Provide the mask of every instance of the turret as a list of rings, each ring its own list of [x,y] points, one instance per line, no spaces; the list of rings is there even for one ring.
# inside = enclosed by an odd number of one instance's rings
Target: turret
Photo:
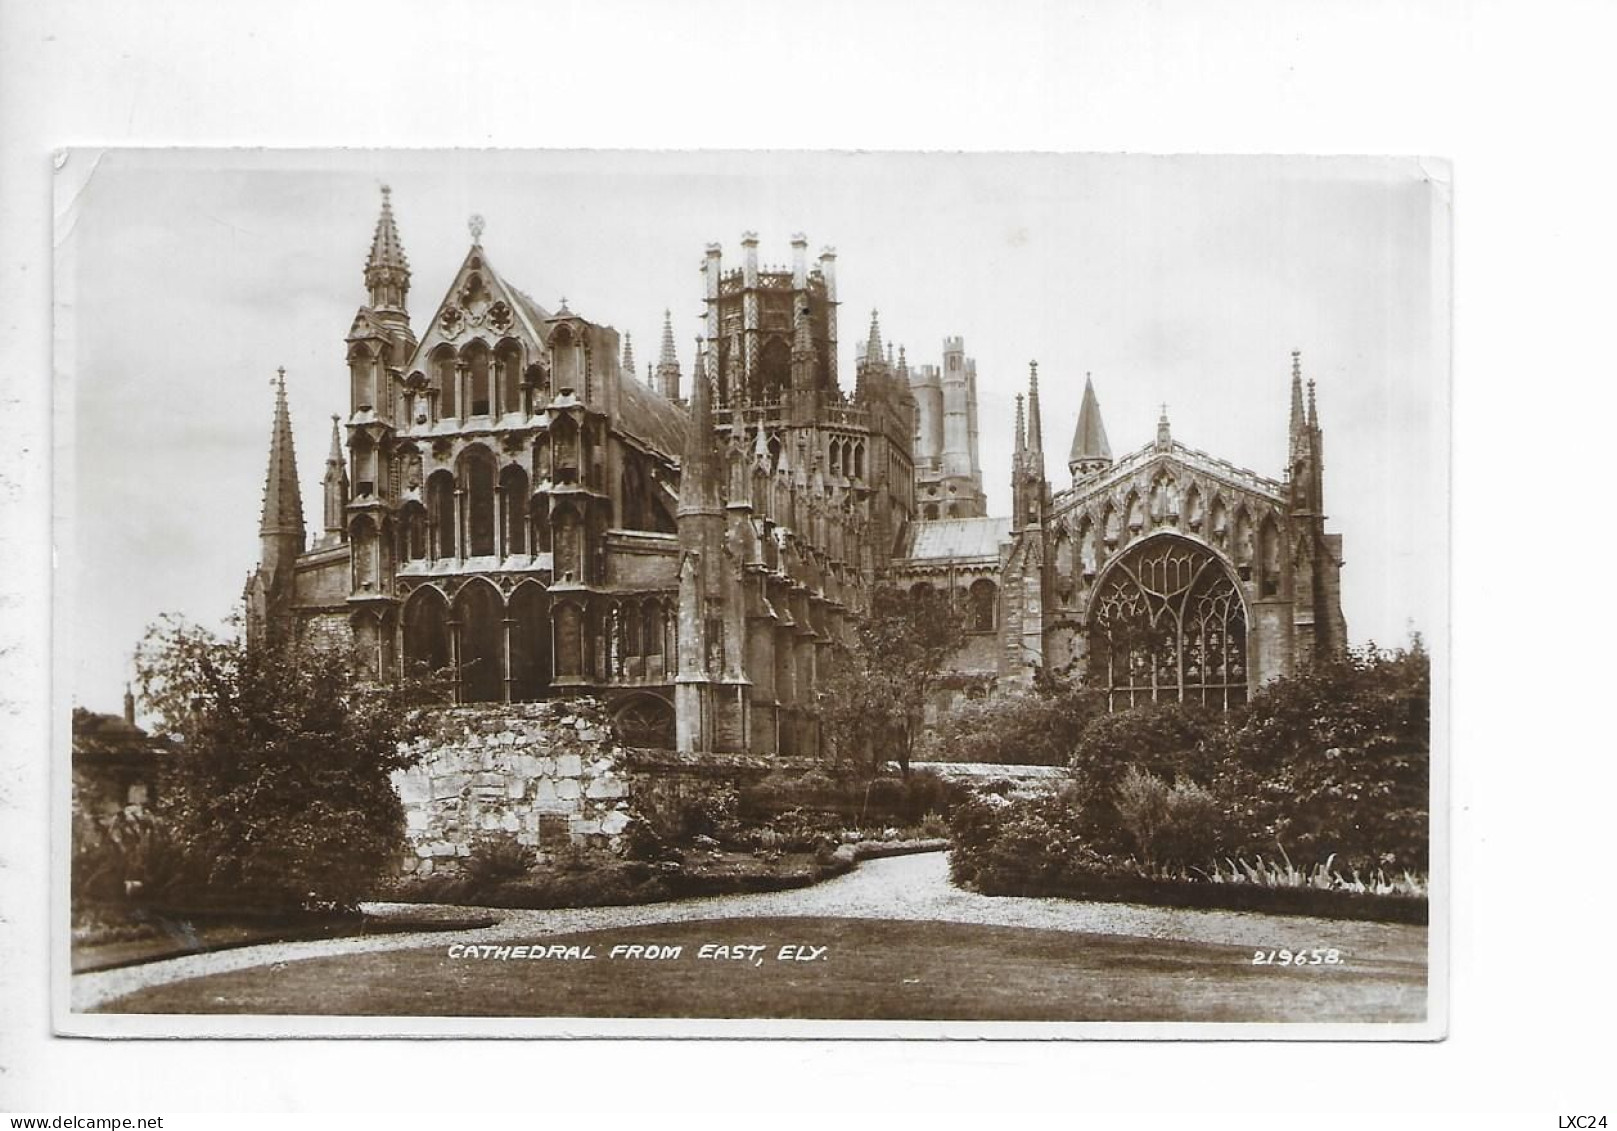
[[[873,309],[870,326],[866,340],[856,363],[856,374],[855,401],[866,401],[880,394],[887,367],[882,344],[878,310]]]
[[[670,311],[665,309],[660,358],[655,372],[656,388],[666,399],[680,400],[681,373],[676,353]]]
[[[968,366],[962,337],[945,338],[943,366],[940,382],[943,413],[941,458],[942,474],[952,477],[968,477],[978,470],[973,463],[971,453]]]
[[[681,478],[678,510],[680,515],[722,512],[724,505],[724,479],[722,462],[715,441],[711,383],[709,378],[710,358],[700,337],[697,341],[697,360],[690,401],[692,424],[681,463]]]
[[[1074,483],[1105,470],[1112,465],[1113,459],[1090,374],[1086,373],[1086,381],[1081,405],[1070,451],[1068,464]]]
[[[285,391],[284,369],[279,369],[276,380],[276,399],[260,527],[260,558],[257,568],[249,577],[245,592],[247,636],[250,642],[283,640],[291,627],[295,561],[305,547],[305,531],[291,426]]]
[[[369,293],[369,307],[379,314],[394,314],[402,320],[406,313],[406,301],[410,280],[410,272],[391,208],[390,187],[383,184],[381,212],[376,225],[369,256],[364,271],[365,284]]]
[[[295,558],[304,550],[306,533],[285,384],[285,369],[277,370],[274,416],[260,527],[261,554],[260,569],[278,577],[285,570],[288,577]]]
[[[339,417],[333,414],[331,440],[323,481],[323,514],[324,542],[330,546],[345,540],[345,509],[349,500],[349,482],[339,429]]]
[[[1012,491],[1013,529],[1042,524],[1050,490],[1045,475],[1042,441],[1042,422],[1037,375],[1037,365],[1035,361],[1030,366],[1030,381],[1026,402],[1027,412],[1024,418],[1024,399],[1020,394],[1017,398],[1016,425],[1016,446],[1013,458]]]
[[[1029,471],[1042,479],[1044,476],[1044,454],[1042,444],[1042,420],[1038,382],[1038,364],[1036,360],[1030,362],[1030,375],[1028,399],[1028,439]]]

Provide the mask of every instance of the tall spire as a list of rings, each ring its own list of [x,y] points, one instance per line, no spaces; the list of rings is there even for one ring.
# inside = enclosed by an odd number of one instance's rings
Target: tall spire
[[[667,399],[678,400],[680,395],[681,374],[676,352],[670,311],[665,308],[660,356],[656,371],[656,384],[659,392]]]
[[[333,415],[330,447],[323,479],[325,542],[334,544],[341,541],[345,526],[345,510],[348,502],[349,484],[339,428],[339,416]]]
[[[632,343],[632,334],[625,330],[623,351],[622,370],[631,378],[635,378],[636,372]]]
[[[681,479],[679,501],[679,511],[700,511],[723,508],[723,471],[715,440],[712,396],[707,353],[702,338],[697,338],[697,356],[690,400],[692,421],[681,463]]]
[[[1289,433],[1292,464],[1298,460],[1305,442],[1307,425],[1305,415],[1299,350],[1292,350],[1292,363]]]
[[[1035,454],[1033,470],[1042,477],[1043,472],[1042,424],[1038,383],[1038,364],[1036,360],[1030,362],[1030,377],[1028,399],[1028,416],[1027,420],[1028,444],[1030,451]]]
[[[403,313],[410,280],[410,273],[391,207],[391,188],[383,184],[381,211],[374,230],[373,239],[364,273],[365,282],[370,296],[369,305],[373,310]]]
[[[1112,464],[1112,455],[1090,373],[1086,373],[1086,381],[1078,419],[1069,455],[1069,469],[1075,479],[1103,469]]]
[[[277,370],[275,408],[260,530],[261,537],[296,536],[298,548],[302,548],[305,531],[303,513],[285,383],[285,369]]]
[[[868,362],[879,363],[883,361],[883,351],[879,323],[878,311],[873,308],[870,328],[865,353],[865,358]]]

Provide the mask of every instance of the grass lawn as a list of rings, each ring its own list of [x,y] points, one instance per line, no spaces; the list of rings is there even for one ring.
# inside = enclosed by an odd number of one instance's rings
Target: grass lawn
[[[783,918],[673,923],[517,941],[593,948],[595,960],[503,960],[448,957],[453,934],[437,947],[299,961],[153,987],[108,1003],[105,1012],[439,1016],[775,1018],[935,1020],[1385,1022],[1423,1019],[1426,975],[1424,955],[1348,954],[1342,966],[1255,966],[1250,948],[976,925],[831,918]],[[610,958],[613,946],[683,947],[678,959]],[[760,946],[758,961],[698,958],[702,945]],[[823,956],[806,961],[781,961],[782,946],[824,947]]]

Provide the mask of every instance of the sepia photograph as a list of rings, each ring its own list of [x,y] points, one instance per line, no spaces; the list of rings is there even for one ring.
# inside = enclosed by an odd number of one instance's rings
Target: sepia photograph
[[[570,1035],[1434,1040],[1446,1034],[1446,837],[1451,179],[1446,163],[1416,158],[750,151],[112,149],[65,149],[55,165],[57,759],[56,1030],[81,1035]]]

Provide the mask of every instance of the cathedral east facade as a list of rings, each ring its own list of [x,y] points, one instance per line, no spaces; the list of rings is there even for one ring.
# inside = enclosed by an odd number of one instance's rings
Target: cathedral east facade
[[[1026,686],[1041,671],[1067,673],[1104,692],[1113,708],[1170,700],[1230,707],[1268,680],[1346,646],[1339,594],[1340,538],[1324,531],[1322,438],[1313,391],[1292,355],[1289,464],[1275,480],[1175,441],[1165,413],[1152,440],[1114,459],[1093,387],[1087,383],[1062,486],[1049,482],[1036,365],[1018,402],[1010,516],[988,516],[978,453],[977,372],[961,338],[946,338],[937,363],[916,364],[884,343],[876,316],[860,335],[851,394],[838,370],[837,260],[828,247],[810,264],[805,237],[792,238],[790,266],[760,267],[757,236],[743,235],[739,265],[709,244],[700,268],[705,315],[687,388],[667,312],[658,359],[639,377],[629,344],[610,325],[566,308],[546,310],[496,270],[474,220],[471,245],[429,322],[413,323],[407,311],[410,271],[386,189],[364,274],[366,297],[347,332],[348,414],[333,417],[318,536],[306,529],[284,387],[277,392],[257,566],[245,590],[250,635],[350,643],[378,676],[438,672],[455,702],[513,702],[587,693],[607,702],[627,743],[697,752],[817,754],[816,684],[854,632],[878,584],[946,592],[964,611],[969,632],[949,685],[960,695]]]

